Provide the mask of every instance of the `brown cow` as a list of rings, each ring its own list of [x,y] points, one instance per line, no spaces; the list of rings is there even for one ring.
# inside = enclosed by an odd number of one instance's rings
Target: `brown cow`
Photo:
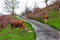
[[[9,23],[10,19],[10,16],[8,15],[2,15],[4,16],[0,16],[0,30],[1,30],[5,27],[7,27],[5,26]]]
[[[45,23],[49,22],[48,21],[48,14],[45,14],[44,19],[45,19]]]
[[[12,20],[10,21],[11,27],[11,29],[13,32],[13,28],[17,27],[22,28],[25,32],[27,30],[25,24],[24,26],[24,22],[21,20]]]

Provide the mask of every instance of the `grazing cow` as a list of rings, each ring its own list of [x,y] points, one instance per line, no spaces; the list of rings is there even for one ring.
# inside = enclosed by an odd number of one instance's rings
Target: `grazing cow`
[[[23,21],[21,20],[12,20],[10,21],[11,27],[12,32],[13,30],[13,28],[17,27],[22,28],[25,32],[27,30],[25,26]]]
[[[10,21],[10,16],[8,15],[2,15],[4,16],[0,16],[0,30],[6,27],[6,26]]]

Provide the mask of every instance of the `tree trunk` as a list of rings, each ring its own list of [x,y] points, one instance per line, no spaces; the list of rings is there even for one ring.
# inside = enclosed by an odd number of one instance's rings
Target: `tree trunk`
[[[12,7],[12,16],[14,13],[14,7]]]
[[[46,1],[46,3],[46,8],[48,5]]]
[[[14,9],[13,4],[13,0],[12,1],[12,16],[14,13]]]

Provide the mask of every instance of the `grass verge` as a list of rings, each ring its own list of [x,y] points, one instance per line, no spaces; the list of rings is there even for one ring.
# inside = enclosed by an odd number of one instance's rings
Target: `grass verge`
[[[5,27],[4,29],[0,31],[0,40],[35,40],[36,39],[36,35],[34,29],[28,22],[24,21],[25,24],[27,29],[33,31],[30,33],[26,31],[27,32],[23,32],[23,29],[19,28],[15,28],[13,32],[11,32],[10,28],[10,24],[6,25],[6,29]],[[20,19],[15,16],[11,16],[11,18],[13,18],[17,20],[22,20]]]
[[[48,23],[47,24],[59,31],[60,31],[60,20],[59,11],[55,10],[51,10],[48,15],[49,16]],[[44,20],[43,19],[39,19],[36,21],[44,23]]]

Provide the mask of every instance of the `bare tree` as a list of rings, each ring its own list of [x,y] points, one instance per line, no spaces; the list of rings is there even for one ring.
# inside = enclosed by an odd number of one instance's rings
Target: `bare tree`
[[[17,7],[18,9],[18,3],[20,3],[16,0],[5,0],[4,2],[5,4],[5,8],[4,6],[5,10],[5,11],[13,13],[12,14],[12,15],[16,12],[14,11]]]
[[[47,2],[50,0],[45,0],[46,6],[48,6]]]
[[[25,14],[31,13],[30,12],[30,8],[27,7],[27,3],[26,2],[25,9]]]
[[[35,7],[34,5],[35,8],[39,8],[39,4],[36,2],[34,3]]]

